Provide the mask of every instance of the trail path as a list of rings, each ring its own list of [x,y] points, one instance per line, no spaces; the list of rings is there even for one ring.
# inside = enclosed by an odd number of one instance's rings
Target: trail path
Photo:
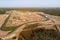
[[[56,19],[58,20],[58,18],[54,18],[54,16],[51,16],[52,15],[44,14],[44,13],[40,13],[39,11],[37,15],[43,16],[42,17],[46,18],[47,20],[45,20],[44,22],[38,21],[38,22],[36,22],[36,18],[33,17],[33,16],[35,16],[36,14],[35,15],[32,15],[32,17],[30,17],[31,15],[28,16],[26,15],[23,18],[26,19],[28,17],[29,20],[27,22],[23,22],[21,24],[19,24],[18,28],[15,29],[13,32],[5,36],[1,37],[2,40],[9,40],[9,39],[12,39],[13,40],[12,38],[15,37],[17,38],[15,40],[18,40],[19,35],[22,31],[24,31],[24,28],[27,27],[26,24],[34,24],[34,23],[40,23],[40,24],[43,24],[43,26],[38,26],[38,27],[36,27],[36,28],[42,28],[42,27],[45,27],[46,29],[55,29],[55,27],[52,27],[53,25],[55,25]],[[32,20],[32,17],[34,18],[35,22],[32,21],[29,21],[31,19]],[[37,19],[39,20],[38,18],[40,17],[36,16],[36,17],[38,17]],[[58,23],[58,24],[60,24],[60,22],[59,23],[57,22],[56,24]],[[22,17],[23,15],[20,15]],[[48,26],[50,26],[49,28]],[[57,28],[59,28],[58,26]],[[3,23],[1,24],[2,25]],[[25,17],[26,16],[26,18]],[[31,18],[29,19],[29,18]],[[46,26],[47,25],[47,27]],[[35,28],[35,27],[33,29]],[[27,31],[25,30],[25,31]],[[30,13],[29,13],[30,14]],[[15,16],[15,15],[14,15]],[[18,17],[18,16],[17,16]],[[60,17],[59,17],[60,18]],[[60,20],[59,20],[60,21]],[[30,30],[30,29],[29,29]],[[3,33],[2,34],[3,34]]]

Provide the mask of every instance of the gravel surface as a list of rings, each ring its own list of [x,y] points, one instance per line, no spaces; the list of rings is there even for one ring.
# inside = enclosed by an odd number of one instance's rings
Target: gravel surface
[[[11,16],[8,21],[6,25],[7,27],[12,26],[17,26],[24,22],[31,21],[37,21],[41,20],[42,21],[46,20],[46,18],[40,15],[35,15],[40,12],[23,12],[13,11]]]

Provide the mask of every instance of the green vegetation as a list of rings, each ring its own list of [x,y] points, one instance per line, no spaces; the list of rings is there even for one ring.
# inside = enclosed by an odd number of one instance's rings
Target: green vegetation
[[[39,12],[43,12],[49,14],[56,15],[60,16],[60,8],[0,8],[0,14],[4,14],[6,11],[15,10],[24,12],[28,11],[32,11],[32,12],[34,11],[37,12],[35,11]]]
[[[35,29],[31,35],[32,39],[30,40],[60,40],[60,33],[57,31],[50,29],[52,30],[44,29],[36,29],[36,31]]]
[[[6,31],[12,31],[7,34],[7,35],[13,32],[17,27],[16,26],[8,27],[4,26],[6,27],[3,27],[3,30]],[[19,36],[19,40],[25,40],[23,36],[20,34]],[[15,39],[15,38],[16,37],[12,38]]]
[[[30,11],[35,12],[33,11],[38,12],[43,12],[48,14],[60,16],[60,8],[26,8],[28,9],[24,8],[26,9],[17,9],[17,10],[25,12],[23,11]]]
[[[30,33],[30,31],[29,32],[30,34],[27,34],[27,35],[30,35],[30,37],[29,40],[60,40],[60,32],[51,29],[51,30],[48,30],[48,29],[35,29],[35,30],[32,30],[32,33]],[[32,11],[32,12],[35,11],[35,12],[38,11],[38,12],[43,12],[48,14],[51,14],[51,15],[57,15],[60,16],[60,8],[56,8],[56,9],[44,9],[43,7],[42,9],[38,9],[38,8],[37,9],[36,8],[34,9],[33,8],[29,8],[29,9],[18,9],[18,8],[16,8],[14,9],[14,8],[13,9],[12,8],[2,8],[0,9],[0,14],[5,14],[5,12],[11,10],[23,11],[24,12],[24,11]],[[10,33],[13,32],[17,27],[14,26],[14,27],[3,27],[3,30],[8,31],[9,29],[11,32]],[[19,40],[27,40],[25,39],[26,36],[23,35],[24,34],[24,32],[22,32],[23,34],[21,34],[19,35]],[[34,24],[34,28],[35,26],[39,26]],[[30,27],[30,26],[33,26],[33,25],[28,25]],[[8,33],[9,34],[9,33]],[[27,38],[28,38],[28,37]]]
[[[25,34],[25,36],[23,35],[25,33],[23,32],[19,35],[19,40],[27,40],[27,38],[29,38],[28,40],[60,40],[60,32],[57,31],[52,29],[49,30],[49,29],[44,29],[44,28],[42,29],[41,27],[40,29],[34,29],[34,30],[31,30],[32,32],[29,31],[28,30],[26,31],[27,35]],[[11,30],[11,32],[10,33],[13,32],[13,31],[16,27],[4,27],[4,30]],[[32,24],[30,26],[34,26],[35,25],[35,26],[38,26],[39,24],[37,25],[36,24]],[[30,37],[27,37],[27,35],[30,35]],[[29,32],[27,33],[27,31]],[[27,34],[30,33],[30,34]],[[28,25],[29,26],[29,25]],[[23,34],[22,33],[23,33]],[[27,37],[27,38],[26,37]]]
[[[2,30],[7,31],[8,31],[11,30],[9,31],[16,29],[17,27],[16,26],[8,27],[4,26],[2,29]]]
[[[21,35],[23,34],[20,34],[18,40],[25,40],[23,36]]]
[[[0,14],[5,14],[5,12],[11,10],[10,8],[0,8]]]
[[[52,29],[48,30],[50,29],[34,29],[36,30],[32,30],[32,34],[29,30],[30,34],[27,33],[27,30],[25,35],[24,38],[26,38],[25,40],[60,40],[60,32],[57,31]],[[28,37],[27,38],[25,37],[28,36],[30,35],[29,39]],[[23,34],[22,35],[25,33],[23,32],[22,31]],[[27,35],[26,35],[26,34],[27,34]]]

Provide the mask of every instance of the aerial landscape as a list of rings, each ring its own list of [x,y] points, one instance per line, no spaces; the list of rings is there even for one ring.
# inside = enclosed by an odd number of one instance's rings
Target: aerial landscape
[[[48,0],[45,1],[42,1],[42,2],[46,2],[47,1],[48,4],[50,4],[51,3],[51,5],[49,6],[43,3],[43,4],[39,2],[38,0],[37,1],[33,1],[31,0],[31,1],[28,1],[26,0],[26,1],[24,0],[24,1],[21,1],[21,3],[20,3],[20,1],[13,1],[11,0],[11,1],[9,1],[7,0],[5,1],[3,0],[3,1],[2,0],[0,5],[0,40],[60,40],[60,5],[59,6],[55,6],[56,5],[56,3],[58,3],[57,5],[60,4],[58,1],[60,0],[57,1],[55,0],[55,1],[53,1],[51,0],[51,1],[48,1]],[[26,3],[26,1],[27,1],[28,4],[25,4],[25,6],[22,6],[22,5],[24,5],[24,3],[22,3],[22,2],[25,2]],[[15,4],[18,5],[18,4],[21,5],[21,6],[15,6],[15,5],[14,6],[12,4]],[[6,3],[4,5],[2,5],[3,4],[3,2],[8,2],[8,4]],[[53,2],[56,2],[53,7]],[[34,2],[38,2],[38,4]],[[29,5],[29,3],[31,3],[31,5]],[[37,4],[33,6],[33,4]],[[39,6],[40,4],[42,4],[41,6]],[[16,2],[19,2],[19,3],[16,3]],[[44,4],[45,6],[42,6]],[[48,2],[50,2],[50,3],[48,3]],[[27,5],[29,5],[28,7]],[[14,2],[12,3],[12,2]],[[21,4],[23,4],[21,5]],[[4,5],[6,5],[4,6]],[[41,0],[40,0],[41,1]],[[29,2],[29,3],[28,2]],[[51,2],[52,2],[52,3]],[[11,4],[10,4],[11,3]],[[10,4],[10,5],[9,4]],[[39,5],[38,4],[39,4]]]
[[[19,37],[19,40],[37,40],[38,39],[40,40],[40,37],[36,35],[41,35],[42,37],[41,40],[44,40],[45,38],[43,38],[45,34],[48,38],[46,38],[46,40],[53,40],[54,39],[54,40],[59,40],[60,39],[60,16],[59,13],[55,14],[53,12],[50,13],[46,13],[46,12],[50,12],[50,10],[54,11],[55,9],[49,9],[49,11],[46,11],[46,10],[48,10],[48,9],[40,9],[40,12],[39,9],[36,10],[36,9],[28,9],[26,10],[26,9],[18,9],[17,7],[16,9],[9,9],[9,8],[8,9],[4,9],[2,8],[0,9],[0,12],[2,12],[0,13],[0,38],[4,40],[12,40],[15,39],[18,40]],[[52,39],[50,39],[51,37],[50,36],[52,36]],[[59,11],[55,11],[55,12],[59,12]],[[38,32],[36,34],[33,33]],[[36,39],[34,39],[35,37],[36,36]],[[33,38],[30,38],[30,37],[33,37]],[[43,10],[45,10],[45,12]],[[57,9],[58,10],[58,8]],[[1,13],[3,13],[1,14]],[[41,33],[40,32],[41,31]],[[19,36],[19,35],[21,35]],[[32,36],[32,35],[34,35]],[[54,36],[56,36],[54,37]],[[14,37],[16,37],[14,38]],[[29,37],[27,38],[27,37]],[[33,11],[32,11],[33,10]],[[5,12],[4,11],[5,11]],[[4,13],[3,12],[4,12]],[[36,30],[36,31],[35,30]],[[44,34],[43,34],[44,33]],[[43,35],[42,34],[43,34]],[[33,36],[34,36],[34,37]],[[38,38],[37,37],[38,37]]]

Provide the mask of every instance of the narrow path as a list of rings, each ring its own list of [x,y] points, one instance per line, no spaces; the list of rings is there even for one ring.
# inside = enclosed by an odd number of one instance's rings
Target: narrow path
[[[11,15],[10,13],[7,18],[5,20],[1,27],[1,30],[5,31],[4,30],[3,28],[9,19]]]
[[[18,40],[18,37],[21,32],[25,30],[23,30],[26,26],[26,24],[33,23],[38,23],[46,25],[52,24],[50,25],[55,25],[55,24],[54,20],[51,19],[45,15],[41,14],[43,16],[48,19],[52,21],[54,23],[50,23],[47,21],[42,22],[40,21],[34,21],[23,23],[18,26],[18,28],[17,28],[11,33],[3,37],[0,38],[4,40],[11,39],[14,37],[16,37],[16,40]]]
[[[18,34],[19,35],[22,31],[25,31],[23,30],[26,26],[26,24],[31,23],[41,23],[47,25],[45,22],[37,21],[31,21],[33,22],[29,22],[23,23],[15,30],[11,33],[7,35],[4,37],[1,38],[4,39],[10,39],[16,36],[16,38]],[[54,25],[54,24],[55,23],[51,24]],[[17,38],[17,39],[18,39],[19,38]]]
[[[9,15],[5,14],[7,15],[3,14],[0,14],[0,29]]]
[[[4,15],[0,15],[5,17],[1,17],[0,21],[1,20],[2,20],[0,24],[0,37],[5,35],[10,31],[2,31],[1,28],[5,22],[9,15],[5,14],[7,15],[2,14]]]
[[[10,31],[4,31],[3,28],[8,19],[8,20],[11,14],[9,14],[7,15],[6,13],[5,17],[3,17],[4,19],[2,19],[3,22],[2,21],[0,26],[0,38],[1,36],[4,36],[9,33],[8,32],[10,32]],[[7,16],[7,17],[6,16]],[[6,18],[5,17],[6,17]]]

